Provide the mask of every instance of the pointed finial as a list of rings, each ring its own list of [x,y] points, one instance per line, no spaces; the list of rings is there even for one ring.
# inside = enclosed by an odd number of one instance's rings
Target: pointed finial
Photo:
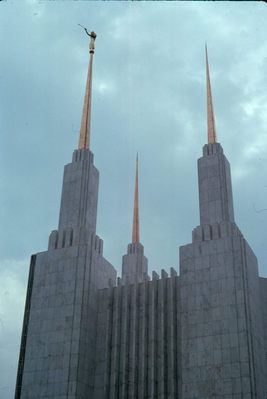
[[[135,186],[134,205],[133,222],[132,241],[132,243],[139,243],[139,207],[138,188],[138,154],[137,152],[136,161],[136,167]]]
[[[87,35],[91,38],[89,46],[89,50],[90,56],[88,71],[86,87],[84,101],[82,117],[81,123],[79,143],[79,148],[89,148],[90,144],[90,136],[91,114],[91,103],[92,81],[92,69],[94,49],[94,43],[97,35],[93,31],[89,33],[87,29],[82,26],[84,29]]]
[[[208,134],[208,143],[216,143],[217,141],[215,123],[213,107],[212,96],[210,79],[209,68],[208,58],[207,45],[205,44],[206,64],[206,74],[207,94],[207,114]]]

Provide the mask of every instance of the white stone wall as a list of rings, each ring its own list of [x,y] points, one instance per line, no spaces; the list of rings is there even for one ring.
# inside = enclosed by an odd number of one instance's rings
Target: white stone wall
[[[16,399],[63,398],[74,399],[88,399],[92,394],[95,363],[95,353],[97,310],[97,293],[99,289],[115,285],[116,281],[116,272],[112,265],[103,258],[103,241],[95,234],[98,188],[98,172],[93,164],[93,155],[88,149],[74,150],[73,162],[65,167],[62,192],[59,229],[52,232],[49,239],[48,251],[40,253],[33,257],[30,282],[23,331],[24,335],[20,356],[20,363]]]
[[[179,327],[178,323],[179,317],[179,277],[173,276],[141,283],[116,287],[100,291],[99,296],[97,342],[97,359],[95,381],[94,399],[122,399],[147,398],[152,399],[177,398],[179,390]]]
[[[251,399],[263,397],[262,378],[262,356],[260,352],[260,344],[263,334],[262,326],[257,314],[259,308],[258,299],[259,290],[255,289],[258,281],[257,264],[255,257],[251,252],[242,236],[232,236],[213,240],[197,242],[180,248],[181,324],[182,399],[191,399],[196,397],[200,399],[219,398]]]

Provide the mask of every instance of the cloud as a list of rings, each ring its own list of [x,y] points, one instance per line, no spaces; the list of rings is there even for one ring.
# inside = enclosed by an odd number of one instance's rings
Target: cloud
[[[3,260],[1,270],[5,293],[1,303],[5,328],[4,339],[17,349],[12,355],[13,371],[9,368],[0,372],[1,386],[7,381],[14,381],[21,323],[15,314],[22,314],[23,310],[29,261],[30,254],[47,249],[48,233],[57,226],[62,179],[63,165],[71,161],[72,151],[77,145],[88,61],[88,38],[77,24],[82,24],[98,32],[94,59],[92,117],[92,148],[100,177],[97,232],[104,240],[104,254],[120,271],[121,259],[131,238],[131,233],[135,154],[139,150],[140,168],[140,193],[141,237],[151,269],[172,266],[178,268],[178,246],[190,242],[192,229],[199,223],[196,160],[202,153],[202,147],[206,140],[206,114],[204,42],[208,43],[212,87],[218,136],[232,167],[236,220],[259,258],[261,274],[267,274],[265,235],[266,215],[253,210],[266,208],[267,139],[266,86],[266,23],[262,5],[256,2],[245,2],[241,8],[238,2],[100,2],[16,2],[16,7],[9,1],[1,7],[1,50],[0,95],[2,119],[1,164],[1,222],[0,252]],[[3,399],[10,399],[10,392]]]
[[[7,259],[1,261],[0,276],[0,356],[1,360],[0,365],[0,394],[1,398],[5,399],[11,398],[14,393],[15,382],[18,360],[18,356],[20,341],[26,291],[26,285],[28,270],[28,261],[26,260]]]

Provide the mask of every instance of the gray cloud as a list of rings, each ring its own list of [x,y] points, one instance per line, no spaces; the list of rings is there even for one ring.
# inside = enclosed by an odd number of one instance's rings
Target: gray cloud
[[[7,287],[8,297],[1,291],[1,309],[0,342],[6,342],[10,355],[8,359],[4,346],[0,347],[1,354],[5,360],[5,372],[0,372],[0,396],[5,399],[12,398],[30,253],[46,250],[49,232],[57,226],[63,169],[63,165],[70,161],[72,151],[77,144],[88,58],[88,42],[78,23],[98,32],[94,65],[94,78],[92,116],[92,149],[95,155],[95,163],[100,172],[100,185],[98,215],[98,233],[104,240],[104,255],[120,270],[121,258],[131,237],[134,172],[135,154],[139,150],[140,166],[140,192],[141,238],[151,268],[178,267],[178,246],[190,242],[191,231],[198,223],[198,198],[196,161],[206,140],[204,42],[208,42],[211,75],[218,136],[232,167],[236,220],[258,257],[261,274],[267,275],[265,233],[267,210],[266,185],[267,154],[266,143],[267,109],[266,72],[266,6],[262,3],[245,2],[242,6],[237,2],[49,2],[27,1],[1,3],[1,53],[0,88],[2,121],[1,170],[1,276]]]

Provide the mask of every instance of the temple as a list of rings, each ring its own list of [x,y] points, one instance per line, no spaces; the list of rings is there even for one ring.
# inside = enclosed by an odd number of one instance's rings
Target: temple
[[[89,65],[78,149],[74,150],[71,163],[65,165],[58,228],[50,234],[47,250],[31,257],[15,395],[15,399],[170,399],[266,399],[267,388],[267,279],[259,277],[257,259],[235,222],[230,167],[221,145],[217,140],[207,50],[206,46],[207,112],[208,137],[198,164],[200,224],[192,231],[192,242],[180,247],[179,273],[175,270],[148,273],[148,263],[139,235],[139,170],[137,156],[134,195],[132,239],[122,260],[122,276],[117,278],[117,271],[103,256],[103,241],[96,235],[99,172],[94,165],[93,154],[90,149],[90,131],[93,59],[96,34],[87,32],[91,39],[89,47]]]

